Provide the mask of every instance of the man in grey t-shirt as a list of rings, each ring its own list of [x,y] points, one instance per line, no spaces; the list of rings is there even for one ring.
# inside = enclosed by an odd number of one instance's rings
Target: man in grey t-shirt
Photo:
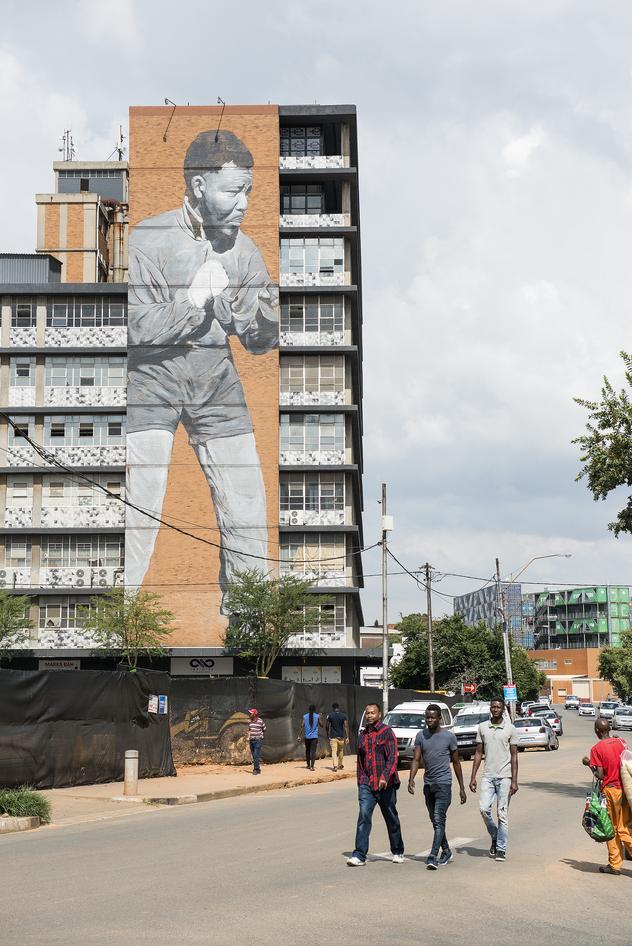
[[[421,762],[425,766],[424,779],[424,795],[429,815],[434,828],[434,836],[431,851],[426,862],[427,869],[434,870],[451,862],[453,858],[446,835],[446,813],[451,802],[452,790],[451,763],[459,783],[461,805],[467,801],[456,738],[452,732],[441,727],[441,708],[435,704],[429,704],[425,713],[426,727],[418,733],[415,742],[415,750],[409,778],[408,791],[414,795],[414,781]]]

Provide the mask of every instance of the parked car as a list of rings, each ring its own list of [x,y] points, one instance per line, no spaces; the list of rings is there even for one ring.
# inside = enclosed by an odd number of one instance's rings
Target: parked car
[[[559,738],[549,724],[548,720],[531,716],[516,719],[514,723],[518,739],[518,751],[522,752],[527,748],[543,748],[547,751],[559,749]]]
[[[476,749],[476,738],[479,724],[489,720],[490,715],[489,708],[489,702],[475,702],[463,708],[454,718],[454,733],[456,737],[459,754],[465,759],[472,758]]]
[[[632,706],[620,705],[615,710],[612,726],[613,730],[623,730],[627,729],[632,730]]]
[[[397,739],[399,762],[412,761],[414,753],[414,745],[417,734],[425,725],[425,710],[433,702],[441,708],[441,726],[452,730],[453,722],[452,714],[448,705],[437,701],[427,700],[429,701],[413,701],[399,704],[387,713],[383,721],[392,728]],[[360,724],[360,730],[364,729],[364,714]]]
[[[599,711],[598,715],[603,718],[611,720],[613,719],[615,712],[619,705],[619,701],[602,701],[599,706]]]
[[[578,710],[578,715],[581,716],[596,717],[596,712],[594,704],[589,702],[580,702]]]
[[[577,710],[579,706],[580,702],[580,698],[575,695],[568,695],[565,700],[565,709],[570,710]]]
[[[550,709],[536,709],[532,716],[538,718],[546,719],[551,727],[558,736],[563,735],[563,728],[561,719],[555,711]]]

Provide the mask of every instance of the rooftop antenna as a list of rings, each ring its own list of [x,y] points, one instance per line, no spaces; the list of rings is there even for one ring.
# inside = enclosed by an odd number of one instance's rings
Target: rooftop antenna
[[[164,105],[172,105],[172,110],[170,114],[168,122],[163,135],[163,142],[167,142],[167,135],[176,107],[176,103],[175,103],[166,97],[164,99]]]
[[[65,129],[63,134],[61,137],[62,145],[57,149],[62,155],[62,161],[73,161],[76,156],[76,151],[71,129]]]
[[[124,141],[126,137],[123,132],[122,124],[119,124],[119,130],[117,142],[115,150],[118,156],[118,160],[121,161],[123,160],[126,149],[124,145]]]
[[[217,100],[217,104],[221,104],[222,106],[219,119],[217,128],[215,134],[215,142],[217,142],[220,128],[226,104],[222,98],[218,96]]]

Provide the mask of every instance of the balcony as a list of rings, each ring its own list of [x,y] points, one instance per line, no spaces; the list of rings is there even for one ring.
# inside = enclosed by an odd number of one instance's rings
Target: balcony
[[[332,169],[348,167],[349,165],[348,159],[341,155],[320,155],[315,154],[309,155],[280,156],[279,163],[280,170],[301,170],[324,169]]]
[[[281,510],[279,516],[279,523],[283,526],[328,526],[345,525],[345,514],[344,510],[321,510],[296,509],[292,510]]]
[[[31,406],[35,405],[36,394],[36,390],[35,386],[9,386],[9,406]]]
[[[319,567],[318,562],[313,562],[303,570],[297,567],[292,568],[286,564],[281,564],[280,569],[282,574],[290,574],[305,580],[311,581],[315,584],[322,587],[341,587],[353,583],[352,578],[351,570],[344,567],[337,568],[327,567],[326,563]]]
[[[316,272],[300,272],[296,273],[280,273],[280,287],[291,288],[296,287],[341,286],[352,285],[351,276],[351,272],[346,272],[327,274]]]
[[[279,402],[280,406],[336,406],[345,405],[346,401],[346,395],[344,391],[295,391],[291,392],[287,391],[281,391],[279,397]]]
[[[40,587],[76,588],[89,589],[99,587],[109,587],[123,584],[124,567],[103,566],[99,567],[81,566],[83,567],[40,567]]]
[[[312,465],[316,466],[323,465],[327,466],[342,465],[345,463],[345,449],[335,449],[331,450],[280,450],[280,464],[289,466],[294,465]]]
[[[122,386],[49,386],[45,388],[44,402],[45,406],[107,406],[120,407],[126,405],[126,388]]]
[[[5,566],[0,569],[0,588],[6,589],[21,588],[25,588],[31,586],[31,574],[32,570],[30,566],[18,568],[9,566]]]
[[[78,347],[125,347],[127,343],[127,328],[123,326],[103,326],[99,327],[71,327],[65,328],[45,327],[45,346],[55,348]]]
[[[289,648],[310,648],[319,649],[335,647],[342,647],[346,646],[346,629],[342,628],[331,630],[320,628],[290,637],[286,646]]]
[[[36,328],[34,327],[11,327],[10,334],[10,347],[32,347],[36,346]]]
[[[112,502],[99,505],[42,506],[41,513],[41,526],[55,528],[96,528],[101,527],[110,528],[125,527],[125,508],[122,502]]]
[[[298,229],[305,228],[330,228],[351,227],[351,215],[348,213],[321,213],[319,214],[281,214],[279,223],[280,229],[289,228],[294,228]]]
[[[345,337],[345,332],[341,330],[328,332],[316,331],[281,331],[280,336],[280,347],[303,346],[320,346],[324,347],[341,346],[347,344]]]
[[[124,445],[112,446],[75,446],[53,447],[49,445],[45,449],[53,454],[58,461],[68,466],[124,466],[126,461],[126,450]],[[25,466],[41,466],[46,462],[29,446],[10,446],[7,451],[7,465],[12,467]]]
[[[41,648],[53,649],[94,649],[95,645],[93,637],[80,628],[73,628],[55,625],[45,628],[38,629],[38,637],[37,646]]]
[[[33,523],[33,507],[32,504],[26,507],[14,506],[9,506],[5,509],[4,524],[4,528],[13,528],[32,527]]]

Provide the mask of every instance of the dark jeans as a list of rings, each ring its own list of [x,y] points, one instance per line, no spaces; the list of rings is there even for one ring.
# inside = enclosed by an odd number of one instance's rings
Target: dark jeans
[[[253,760],[253,768],[255,772],[260,772],[260,759],[263,739],[250,739],[250,748]]]
[[[318,738],[312,738],[310,739],[306,738],[305,741],[306,762],[308,767],[313,767],[315,763],[317,746],[318,744]]]
[[[429,815],[434,828],[434,837],[431,852],[431,856],[438,856],[440,848],[445,852],[450,850],[445,830],[446,822],[446,814],[451,802],[452,788],[451,784],[442,783],[424,784],[424,796]]]
[[[384,818],[388,833],[391,852],[395,854],[404,854],[404,846],[396,804],[397,788],[393,785],[381,791],[374,791],[367,785],[358,785],[359,813],[356,834],[354,855],[365,861],[368,852],[373,812],[376,805],[378,805]]]

